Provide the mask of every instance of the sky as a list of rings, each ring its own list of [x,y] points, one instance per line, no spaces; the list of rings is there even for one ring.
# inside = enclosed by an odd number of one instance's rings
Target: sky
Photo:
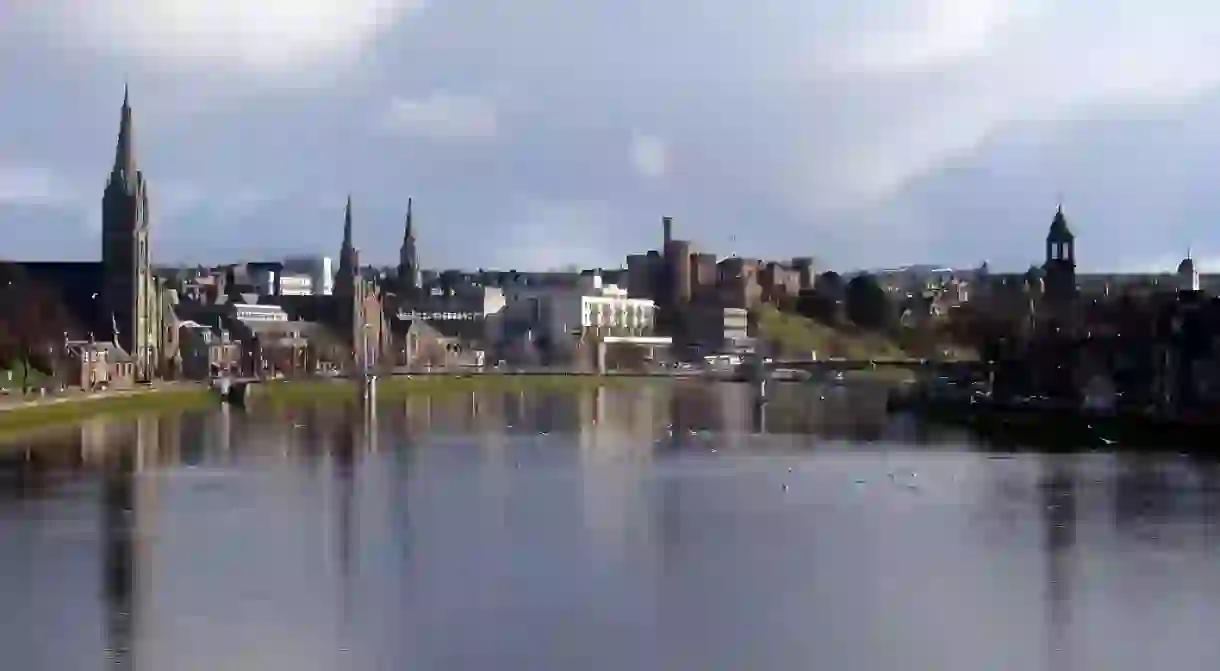
[[[20,259],[97,258],[101,194],[113,157],[124,83],[130,84],[139,162],[150,185],[155,263],[218,263],[339,252],[344,200],[352,194],[356,242],[366,263],[396,262],[408,197],[412,196],[421,260],[428,267],[535,269],[622,265],[624,256],[658,246],[661,215],[674,216],[676,234],[705,251],[765,258],[816,257],[820,266],[839,269],[921,263],[1017,270],[1041,261],[1043,237],[1060,201],[1076,234],[1079,266],[1092,271],[1171,271],[1189,248],[1204,272],[1220,270],[1220,106],[1220,8],[1200,0],[851,0],[585,0],[42,0],[0,3],[0,220],[6,234],[0,255]]]

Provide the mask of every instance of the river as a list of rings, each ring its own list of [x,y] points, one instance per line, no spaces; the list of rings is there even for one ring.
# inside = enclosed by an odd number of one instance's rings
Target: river
[[[778,386],[773,404],[756,413],[744,386],[720,384],[643,385],[557,394],[503,392],[415,398],[381,407],[374,416],[336,406],[105,419],[9,443],[0,455],[0,667],[16,669],[275,670],[449,669],[880,670],[923,671],[1215,669],[1220,642],[1213,628],[1220,619],[1220,467],[1178,455],[1001,453],[955,432],[885,418],[883,399],[860,390]]]

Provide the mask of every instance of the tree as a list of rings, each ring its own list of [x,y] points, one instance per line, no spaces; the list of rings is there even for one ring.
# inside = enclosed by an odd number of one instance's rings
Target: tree
[[[56,293],[33,279],[18,264],[0,264],[0,355],[7,367],[15,364],[21,367],[24,391],[28,391],[31,368],[48,375],[59,372],[59,363],[64,354],[65,334],[81,330]]]
[[[849,281],[844,292],[847,317],[860,328],[877,331],[888,327],[891,321],[891,308],[889,299],[885,291],[870,274],[861,274]]]
[[[345,342],[332,331],[324,327],[319,326],[310,331],[307,339],[306,352],[307,364],[311,373],[321,362],[340,368],[344,367],[351,358],[352,350]]]
[[[796,302],[796,309],[802,316],[830,325],[837,323],[839,319],[840,307],[844,299],[844,285],[841,276],[833,271],[826,271],[819,276],[813,289],[802,291],[799,295]]]

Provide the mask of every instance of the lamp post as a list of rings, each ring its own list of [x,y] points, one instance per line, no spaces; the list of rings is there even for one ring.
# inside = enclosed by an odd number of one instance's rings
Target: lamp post
[[[68,331],[64,331],[63,335],[62,354],[61,352],[60,363],[55,372],[59,382],[61,392],[67,387],[66,383],[64,379],[66,373],[65,366],[69,361],[69,340]]]
[[[375,378],[372,374],[369,362],[370,354],[368,333],[372,325],[366,321],[363,325],[362,329],[362,347],[363,351],[362,361],[363,397],[370,410],[375,402]]]

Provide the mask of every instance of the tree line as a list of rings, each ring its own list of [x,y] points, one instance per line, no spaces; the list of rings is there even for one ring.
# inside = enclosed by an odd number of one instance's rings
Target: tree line
[[[874,276],[865,272],[846,279],[832,270],[819,275],[812,289],[803,291],[781,308],[842,332],[886,339],[912,356],[932,358],[942,356],[948,348],[976,353],[979,340],[972,335],[955,330],[950,319],[902,319],[908,308],[916,315],[929,313],[928,299],[923,296],[896,295],[886,290]]]
[[[33,369],[45,375],[55,375],[57,364],[62,360],[67,334],[80,334],[81,328],[62,301],[58,294],[33,278],[19,265],[0,263],[0,369],[18,372],[26,381]]]

